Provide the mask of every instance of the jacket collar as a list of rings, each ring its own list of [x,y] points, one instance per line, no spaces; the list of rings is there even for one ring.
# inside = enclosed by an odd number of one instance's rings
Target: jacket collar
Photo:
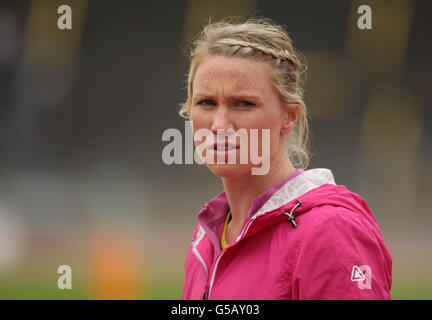
[[[261,207],[257,210],[256,215],[259,215],[276,209],[311,190],[319,187],[325,184],[329,184],[336,185],[332,172],[328,169],[322,168],[317,168],[304,171],[304,172],[286,183],[274,193],[270,199]]]
[[[307,192],[324,184],[335,184],[332,172],[328,169],[313,169],[304,171],[299,169],[292,174],[254,199],[245,220],[244,224],[254,216],[263,214],[267,212],[272,211],[288,203],[297,197]],[[223,225],[229,206],[225,192],[221,193],[204,205],[197,217],[202,230],[206,233],[216,248],[219,248],[219,240]]]

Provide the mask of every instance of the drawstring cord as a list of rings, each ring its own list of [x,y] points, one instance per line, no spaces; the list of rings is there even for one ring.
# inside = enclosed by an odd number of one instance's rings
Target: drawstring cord
[[[291,223],[294,228],[297,227],[297,223],[296,223],[293,215],[294,211],[296,208],[301,206],[302,204],[298,199],[296,204],[292,209],[290,213],[289,213],[286,211],[283,212],[282,215],[287,215],[288,217],[288,221],[291,222]]]

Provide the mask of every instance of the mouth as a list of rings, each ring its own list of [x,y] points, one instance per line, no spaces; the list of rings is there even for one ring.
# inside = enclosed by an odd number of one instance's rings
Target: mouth
[[[214,143],[211,147],[210,145],[208,149],[216,151],[228,151],[238,149],[240,148],[235,144],[229,143]]]

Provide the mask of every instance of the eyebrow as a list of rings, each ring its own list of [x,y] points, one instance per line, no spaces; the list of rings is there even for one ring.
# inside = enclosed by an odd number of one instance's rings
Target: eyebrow
[[[231,100],[247,99],[256,100],[262,101],[261,100],[260,96],[248,94],[234,94],[236,95],[231,95],[227,97]],[[195,98],[210,98],[208,99],[215,97],[211,94],[200,93],[196,93],[192,95]]]

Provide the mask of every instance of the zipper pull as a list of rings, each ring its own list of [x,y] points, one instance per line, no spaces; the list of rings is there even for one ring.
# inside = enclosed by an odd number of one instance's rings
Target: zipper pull
[[[203,295],[203,300],[207,300],[208,296],[209,284],[209,278],[208,276],[206,281],[205,288]]]
[[[207,296],[208,286],[208,281],[207,281],[203,295],[203,300],[207,300]]]

